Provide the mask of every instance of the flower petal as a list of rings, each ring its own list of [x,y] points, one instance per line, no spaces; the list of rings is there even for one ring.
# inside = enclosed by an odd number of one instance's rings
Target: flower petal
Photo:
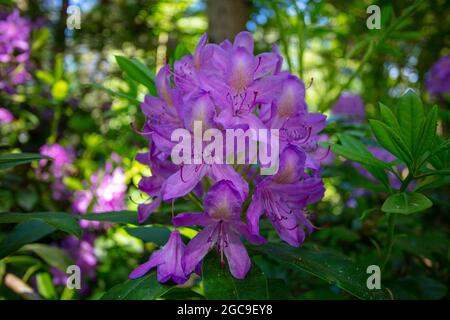
[[[207,193],[204,202],[204,206],[205,210],[211,218],[218,220],[232,220],[239,219],[241,208],[242,200],[240,195],[231,181],[227,180],[221,180],[212,186]]]
[[[185,254],[183,258],[183,266],[185,273],[191,273],[205,256],[216,241],[217,237],[216,224],[214,223],[206,227],[201,231],[190,241],[186,247]]]
[[[208,215],[204,213],[188,212],[184,213],[179,214],[172,218],[172,222],[175,227],[182,227],[196,225],[202,226],[206,226],[212,222]]]
[[[227,235],[227,244],[224,249],[224,252],[227,258],[228,263],[230,271],[233,276],[238,279],[244,279],[246,275],[250,269],[251,265],[250,259],[247,252],[245,247],[240,240],[239,236],[230,228],[230,226],[225,225],[225,231]]]

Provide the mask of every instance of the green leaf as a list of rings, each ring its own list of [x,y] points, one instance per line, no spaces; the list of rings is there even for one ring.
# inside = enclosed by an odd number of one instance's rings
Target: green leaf
[[[94,213],[90,213],[83,215],[77,217],[80,219],[94,221],[109,222],[113,223],[130,224],[138,225],[137,217],[137,213],[133,211],[114,211],[116,212]]]
[[[415,153],[419,155],[426,151],[431,149],[433,145],[434,139],[436,134],[437,120],[437,110],[438,112],[437,106],[434,106],[423,121],[421,125],[418,145]]]
[[[398,122],[394,114],[389,107],[388,107],[381,103],[379,103],[381,117],[385,124],[392,128],[392,129],[398,133],[400,133],[400,127]]]
[[[125,228],[126,232],[130,235],[134,237],[138,238],[146,242],[152,242],[160,246],[164,245],[167,241],[170,235],[170,230],[165,227],[138,227],[134,228]]]
[[[366,283],[368,276],[366,272],[366,266],[362,266],[358,265],[348,258],[332,250],[305,245],[300,248],[291,247],[283,243],[276,244],[270,243],[263,246],[255,247],[253,250],[268,256],[278,262],[304,272],[306,272],[340,288],[360,299],[389,299],[388,293],[384,289],[376,290],[368,290]]]
[[[221,266],[221,264],[217,254],[213,253],[210,253],[203,262],[203,270],[202,275],[203,279],[205,296],[211,300],[217,300],[221,299],[232,300],[242,299],[249,300],[254,300],[269,299],[267,279],[255,263],[253,263],[250,270],[245,279],[241,280],[234,278],[230,273],[227,265]]]
[[[36,275],[36,283],[38,290],[39,293],[43,298],[48,299],[57,299],[57,294],[54,286],[52,282],[52,279],[49,273],[45,272],[41,272]]]
[[[427,197],[419,193],[412,193],[405,192],[392,195],[384,202],[381,209],[383,212],[390,213],[410,214],[423,211],[431,207],[432,203]]]
[[[138,60],[133,58],[131,59],[121,56],[115,56],[117,62],[119,66],[130,78],[139,83],[147,87],[151,95],[156,96],[157,93],[154,80],[154,76],[151,70]]]
[[[11,154],[0,154],[0,169],[6,169],[11,168],[15,166],[32,162],[37,160],[46,159],[50,159],[49,157],[43,156],[39,154],[25,153],[15,153]]]
[[[166,285],[160,284],[157,280],[155,271],[145,276],[138,279],[132,280],[128,280],[122,283],[115,286],[105,293],[101,298],[101,300],[154,300],[158,298],[172,289],[173,288]]]
[[[190,54],[189,50],[183,45],[185,44],[179,43],[175,49],[174,56],[173,56],[175,61],[179,60],[186,55]]]
[[[401,137],[392,129],[385,124],[380,121],[371,119],[369,122],[374,133],[379,143],[386,149],[398,158],[402,160],[407,164],[410,165],[412,161],[412,155],[408,147]]]
[[[397,108],[397,118],[400,126],[401,134],[402,139],[405,141],[406,145],[414,155],[417,145],[417,139],[419,135],[420,126],[422,121],[424,117],[424,112],[423,108],[422,103],[419,96],[411,90],[408,90],[400,99]]]
[[[20,251],[30,251],[34,253],[47,263],[49,266],[58,268],[61,272],[66,272],[68,266],[75,264],[73,260],[67,252],[57,247],[44,244],[35,243],[37,244],[29,244],[22,247]]]
[[[64,72],[64,58],[63,54],[60,53],[56,55],[54,67],[54,77],[55,81],[61,80]]]
[[[37,213],[0,213],[0,223],[18,223],[26,221],[35,220],[39,220],[55,228],[70,234],[80,237],[82,233],[82,231],[76,218],[72,215],[66,213],[60,212],[41,212]]]
[[[373,166],[382,169],[391,170],[390,166],[372,156],[367,155],[359,150],[353,149],[346,146],[335,144],[331,146],[331,150],[336,154],[344,157],[348,159],[362,164],[366,166]]]
[[[127,100],[137,105],[141,104],[140,103],[136,98],[128,94],[122,92],[118,92],[110,89],[98,84],[94,83],[93,83],[89,85],[88,85],[100,90],[102,90],[109,93],[110,94]]]
[[[53,76],[50,72],[39,70],[37,71],[36,72],[36,77],[40,80],[46,83],[47,84],[52,85],[55,81],[54,77]]]
[[[13,253],[18,250],[24,245],[38,240],[50,234],[56,230],[47,224],[41,221],[37,220],[32,220],[17,224],[7,236],[3,240],[0,244],[0,259],[1,259]],[[0,218],[1,216],[4,214],[0,214]]]

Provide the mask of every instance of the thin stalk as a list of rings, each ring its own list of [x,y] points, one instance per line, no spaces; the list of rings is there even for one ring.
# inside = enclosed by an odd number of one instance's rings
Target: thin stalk
[[[388,232],[387,247],[385,255],[383,261],[382,265],[382,269],[384,269],[388,262],[389,262],[392,251],[394,241],[395,231],[395,222],[396,214],[394,213],[388,213]],[[411,171],[406,178],[402,182],[401,189],[400,187],[400,192],[404,192],[407,188],[412,180],[413,180],[413,175]]]
[[[274,10],[275,14],[276,21],[278,26],[280,35],[280,39],[286,59],[289,71],[292,72],[292,63],[291,59],[289,55],[289,47],[288,40],[286,36],[286,31],[283,24],[281,15],[276,3],[274,2],[270,2],[270,6],[265,0],[267,6],[269,6]]]
[[[204,210],[203,205],[200,199],[192,192],[188,194],[188,198],[198,206],[202,211]]]
[[[58,128],[61,117],[62,111],[62,107],[60,102],[57,102],[56,106],[55,107],[55,112],[52,120],[51,129],[51,134],[49,138],[48,139],[48,143],[51,144],[55,143],[57,139],[58,133]]]
[[[304,69],[303,60],[305,45],[305,27],[304,16],[295,0],[292,1],[292,2],[295,9],[297,15],[298,33],[298,55],[299,75],[300,79],[304,80]]]

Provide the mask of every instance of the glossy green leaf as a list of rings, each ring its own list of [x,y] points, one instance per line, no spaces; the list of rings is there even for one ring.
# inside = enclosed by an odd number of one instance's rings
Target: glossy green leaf
[[[152,242],[160,246],[165,244],[169,238],[170,234],[170,230],[165,227],[139,227],[135,228],[125,228],[126,232],[130,235],[134,237],[138,238],[146,242]]]
[[[138,225],[137,217],[137,213],[133,211],[124,211],[119,211],[100,213],[90,213],[80,216],[79,215],[79,219],[94,221],[108,222],[115,223],[127,224],[131,224]]]
[[[366,166],[373,166],[382,169],[390,170],[390,166],[377,159],[371,155],[367,155],[359,150],[350,148],[350,147],[335,144],[331,146],[331,150],[336,154],[342,156],[347,159],[360,163]]]
[[[437,120],[437,106],[434,106],[423,121],[421,125],[419,138],[418,141],[418,146],[416,149],[416,154],[420,155],[424,152],[431,149],[433,145],[434,139],[436,134]]]
[[[76,235],[77,237],[81,236],[82,232],[77,219],[72,215],[66,213],[60,212],[41,212],[37,213],[0,213],[0,223],[17,223],[34,220],[39,220],[55,228],[70,234]]]
[[[160,284],[157,280],[155,271],[145,276],[134,280],[127,280],[124,282],[115,286],[108,291],[102,296],[101,300],[154,300],[158,298],[173,288],[166,285]]]
[[[121,56],[115,56],[117,62],[119,66],[130,78],[139,83],[147,87],[151,95],[157,95],[154,79],[154,76],[152,71],[142,63],[136,59],[132,58],[131,59]]]
[[[381,103],[379,103],[381,117],[384,123],[390,127],[395,131],[399,133],[400,132],[400,128],[399,124],[395,115],[391,110],[390,108]]]
[[[409,165],[412,161],[412,155],[408,147],[400,136],[392,129],[385,124],[380,121],[371,119],[369,122],[371,126],[372,130],[378,141],[383,147],[403,161]]]
[[[41,296],[46,299],[53,299],[51,300],[57,299],[57,295],[56,290],[53,284],[52,279],[49,273],[45,272],[41,272],[36,275],[36,286],[37,284],[38,291]]]
[[[419,133],[421,123],[424,118],[424,112],[423,108],[422,103],[419,96],[412,90],[408,90],[399,100],[397,107],[397,118],[400,126],[401,134],[402,139],[405,141],[406,145],[413,154],[417,146],[417,140]]]
[[[305,245],[300,248],[295,248],[283,243],[276,244],[270,243],[263,246],[256,247],[253,249],[272,258],[278,262],[304,272],[306,272],[340,288],[360,299],[388,299],[389,295],[384,289],[376,290],[368,290],[366,283],[367,279],[366,266],[361,266],[356,264],[349,258],[329,249],[309,246]]]
[[[43,222],[38,220],[30,220],[32,221],[27,221],[17,224],[7,236],[3,240],[0,244],[0,259],[1,259],[13,253],[18,250],[23,246],[27,244],[38,240],[50,234],[56,229]],[[0,216],[2,215],[0,212]]]
[[[51,159],[49,158],[39,154],[25,153],[14,153],[12,154],[0,154],[0,169],[6,169],[11,168],[15,166],[32,162],[37,160],[46,159]]]
[[[67,267],[74,264],[74,262],[67,252],[55,246],[50,246],[50,245],[35,243],[37,244],[29,244],[22,247],[20,251],[28,251],[32,252],[38,256],[48,264],[49,266],[58,268],[60,271],[65,272],[67,269]]]
[[[252,300],[269,299],[267,279],[255,263],[253,263],[250,270],[245,279],[241,280],[234,278],[229,271],[227,263],[223,267],[216,253],[211,252],[206,258],[203,263],[203,271],[202,273],[205,295],[207,299],[214,300],[224,299],[231,300],[243,299],[248,300]]]
[[[405,192],[392,195],[383,203],[381,210],[384,212],[389,213],[410,214],[420,212],[426,210],[432,206],[432,202],[425,196],[419,193],[412,193]]]

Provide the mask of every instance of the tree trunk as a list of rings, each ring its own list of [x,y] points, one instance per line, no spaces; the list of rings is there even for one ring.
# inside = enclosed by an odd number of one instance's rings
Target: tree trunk
[[[241,31],[246,30],[246,24],[250,17],[251,9],[251,1],[247,0],[207,0],[207,11],[209,23],[209,39],[213,42],[220,42],[226,39],[233,40],[235,35]]]

